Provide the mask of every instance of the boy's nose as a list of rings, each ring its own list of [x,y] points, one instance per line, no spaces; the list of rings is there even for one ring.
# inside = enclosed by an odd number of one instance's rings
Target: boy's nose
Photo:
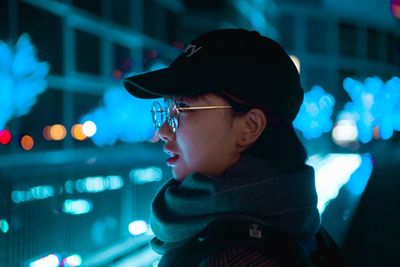
[[[159,137],[165,142],[169,142],[175,139],[175,134],[172,130],[170,126],[169,126],[167,122],[164,122],[159,131],[158,132]]]

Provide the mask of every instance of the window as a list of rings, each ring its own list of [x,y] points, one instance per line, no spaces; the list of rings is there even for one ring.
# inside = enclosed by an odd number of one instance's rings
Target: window
[[[81,31],[76,29],[76,67],[77,71],[100,75],[100,41],[98,37]]]
[[[400,37],[395,35],[392,33],[391,32],[388,36],[387,47],[387,54],[388,62],[393,65],[399,65],[400,63]]]
[[[320,19],[314,18],[309,18],[307,21],[307,50],[312,53],[327,53],[327,22]]]
[[[28,33],[30,36],[33,44],[36,48],[39,61],[46,61],[50,63],[51,67],[51,74],[63,74],[64,62],[63,58],[64,48],[62,38],[62,19],[59,17],[18,0],[18,10],[18,34],[17,38],[23,33]]]
[[[371,60],[377,60],[381,59],[380,56],[380,39],[382,38],[382,34],[375,29],[369,28],[367,30],[367,58]]]
[[[341,55],[355,57],[357,56],[357,28],[355,25],[346,23],[340,23],[339,26],[339,52]]]

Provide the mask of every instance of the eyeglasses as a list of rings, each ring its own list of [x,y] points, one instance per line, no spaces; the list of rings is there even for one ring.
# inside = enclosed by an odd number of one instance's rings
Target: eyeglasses
[[[164,123],[167,122],[173,132],[175,133],[179,125],[179,116],[180,112],[190,111],[195,110],[200,110],[223,109],[229,109],[233,107],[229,106],[212,106],[190,107],[183,107],[179,106],[175,100],[170,98],[166,101],[166,106],[164,107],[158,102],[154,102],[151,110],[154,127],[155,131],[159,131]]]

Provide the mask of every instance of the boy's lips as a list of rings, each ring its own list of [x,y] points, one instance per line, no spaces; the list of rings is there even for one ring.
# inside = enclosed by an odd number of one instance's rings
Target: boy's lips
[[[167,164],[170,166],[174,165],[177,160],[179,159],[179,155],[175,155],[167,159]]]
[[[167,159],[167,163],[169,166],[174,165],[174,164],[179,158],[179,154],[173,152],[168,149],[169,148],[163,147],[163,151],[169,155],[171,156],[171,157]]]

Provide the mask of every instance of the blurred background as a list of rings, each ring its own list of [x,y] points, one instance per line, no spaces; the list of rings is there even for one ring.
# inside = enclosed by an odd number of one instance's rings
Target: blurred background
[[[149,249],[148,242],[153,236],[149,227],[149,213],[151,200],[157,190],[172,176],[166,165],[161,143],[154,137],[149,110],[151,102],[132,98],[122,90],[121,79],[128,75],[166,67],[193,38],[207,31],[219,28],[239,27],[255,30],[279,42],[291,56],[300,73],[306,95],[300,112],[294,124],[309,154],[309,164],[315,168],[320,211],[323,225],[343,249],[348,266],[392,266],[397,261],[400,233],[400,95],[400,0],[102,0],[0,0],[0,266],[156,266],[159,256]]]

